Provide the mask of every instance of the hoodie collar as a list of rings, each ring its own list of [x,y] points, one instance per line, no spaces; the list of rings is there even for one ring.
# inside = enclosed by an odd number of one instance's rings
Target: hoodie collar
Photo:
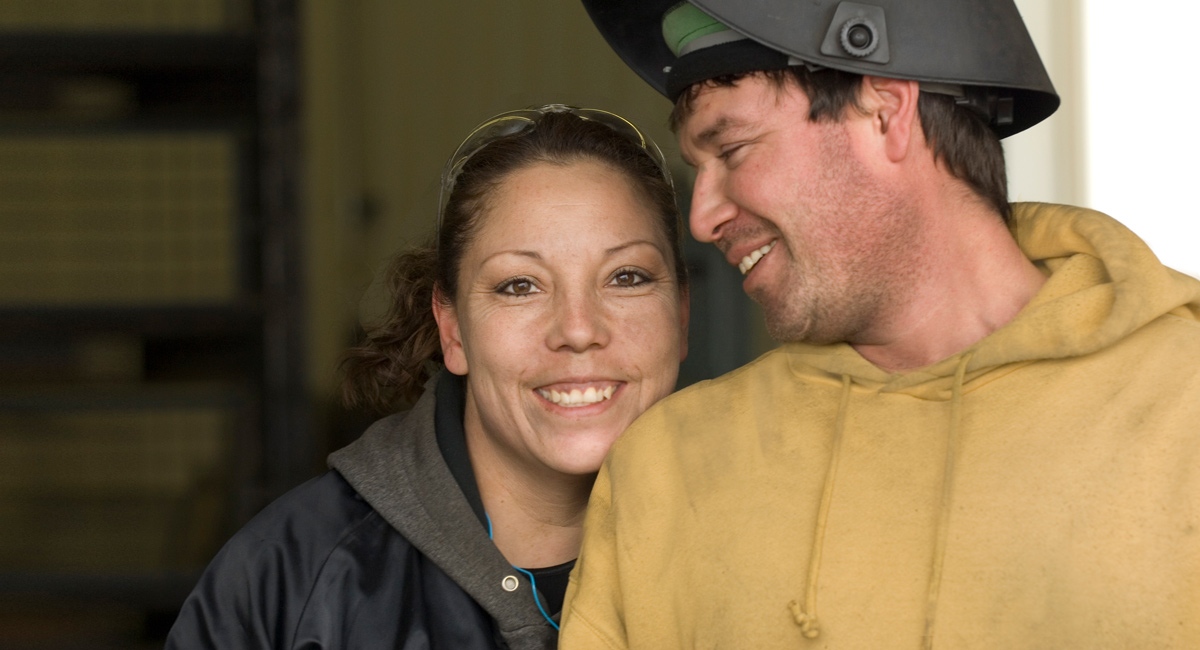
[[[847,344],[817,346],[794,342],[783,347],[794,373],[837,384],[845,374],[861,389],[883,392],[901,392],[925,399],[944,401],[951,399],[963,355],[971,355],[961,374],[964,393],[1035,360],[1083,356],[1110,346],[1155,319],[1168,314],[1200,321],[1200,281],[1163,266],[1142,240],[1112,218],[1090,209],[1038,203],[1014,204],[1012,229],[1017,242],[1028,258],[1048,275],[1048,281],[1032,301],[1008,324],[963,351],[923,368],[901,374],[889,373],[873,365]]]

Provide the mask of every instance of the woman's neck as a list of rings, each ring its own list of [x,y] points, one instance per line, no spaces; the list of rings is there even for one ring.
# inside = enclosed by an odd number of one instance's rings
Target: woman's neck
[[[568,475],[543,466],[533,467],[509,456],[494,447],[481,431],[471,432],[476,427],[467,427],[466,435],[469,456],[483,505],[490,520],[493,541],[511,565],[528,569],[555,566],[577,558],[582,540],[582,525],[589,495],[595,475]]]

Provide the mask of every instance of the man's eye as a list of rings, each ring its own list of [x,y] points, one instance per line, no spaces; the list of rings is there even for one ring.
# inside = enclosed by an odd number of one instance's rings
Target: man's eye
[[[720,151],[718,157],[722,160],[728,161],[735,153],[742,149],[744,145],[739,144],[727,148]]]

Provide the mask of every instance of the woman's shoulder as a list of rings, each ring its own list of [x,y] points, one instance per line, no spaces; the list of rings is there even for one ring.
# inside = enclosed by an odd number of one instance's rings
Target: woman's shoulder
[[[213,559],[184,605],[171,634],[167,648],[207,647],[192,645],[187,639],[218,639],[217,647],[288,647],[288,639],[315,593],[323,589],[330,570],[341,571],[352,565],[373,565],[382,545],[409,547],[406,540],[388,526],[336,471],[329,471],[300,485],[268,505],[231,538]]]
[[[294,488],[269,504],[246,524],[230,541],[253,545],[302,542],[315,547],[326,547],[337,543],[349,528],[353,528],[372,515],[374,511],[337,471],[328,471]]]
[[[214,561],[210,570],[219,566],[231,569],[239,576],[261,576],[265,573],[272,573],[273,582],[299,594],[313,589],[323,572],[328,568],[331,556],[339,554],[348,559],[368,558],[381,551],[374,547],[385,544],[408,546],[408,542],[390,526],[337,471],[331,470],[298,486],[267,506],[231,538]]]

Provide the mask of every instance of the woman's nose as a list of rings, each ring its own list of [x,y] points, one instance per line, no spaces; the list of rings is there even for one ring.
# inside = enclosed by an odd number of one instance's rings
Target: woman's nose
[[[554,305],[553,323],[548,333],[547,344],[553,350],[570,350],[576,352],[582,352],[593,347],[601,348],[608,345],[610,338],[610,330],[607,316],[603,307],[601,297],[591,292],[573,292],[569,294],[560,294]]]
[[[725,193],[721,175],[718,171],[703,169],[698,170],[694,185],[689,217],[689,225],[693,237],[700,242],[712,243],[720,239],[720,231],[724,224],[730,221],[736,216],[738,208]]]

